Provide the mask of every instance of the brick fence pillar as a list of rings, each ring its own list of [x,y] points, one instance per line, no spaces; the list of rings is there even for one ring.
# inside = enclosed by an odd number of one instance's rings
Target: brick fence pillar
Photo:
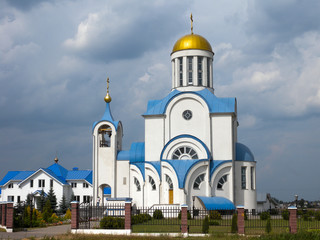
[[[131,230],[131,201],[126,201],[125,204],[125,229],[130,230]]]
[[[1,205],[2,209],[1,224],[2,226],[6,226],[6,204],[4,203],[2,203],[2,207]]]
[[[237,222],[238,230],[238,234],[245,234],[245,229],[244,212],[244,206],[237,206]]]
[[[290,233],[297,233],[297,208],[292,206],[288,208],[289,212],[289,225]]]
[[[79,202],[75,201],[71,202],[71,229],[78,229],[79,227],[79,217],[80,219],[79,212]]]
[[[12,232],[13,226],[14,212],[13,203],[11,202],[12,203],[7,203],[7,207],[6,222],[7,232],[10,229]]]
[[[188,233],[188,225],[187,210],[188,206],[184,204],[185,205],[181,205],[181,233]]]

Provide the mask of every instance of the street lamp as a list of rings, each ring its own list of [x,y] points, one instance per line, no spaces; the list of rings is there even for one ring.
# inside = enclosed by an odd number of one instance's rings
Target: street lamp
[[[192,196],[193,203],[193,207],[192,210],[193,208],[192,214],[194,220],[194,216],[195,206],[194,207],[195,196]]]
[[[295,195],[295,203],[297,209],[298,207],[298,195]]]

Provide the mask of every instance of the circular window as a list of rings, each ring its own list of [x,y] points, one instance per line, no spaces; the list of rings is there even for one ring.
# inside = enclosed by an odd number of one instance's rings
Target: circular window
[[[172,159],[180,159],[184,160],[193,159],[198,159],[198,156],[195,150],[189,147],[185,146],[181,147],[177,148],[172,155]]]
[[[184,119],[189,120],[192,118],[192,112],[189,110],[185,110],[182,115],[183,115]]]

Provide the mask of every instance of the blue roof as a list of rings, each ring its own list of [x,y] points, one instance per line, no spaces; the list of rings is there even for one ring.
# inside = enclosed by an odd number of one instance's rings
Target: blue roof
[[[106,103],[106,107],[105,112],[101,119],[98,121],[94,122],[93,126],[93,130],[94,128],[99,122],[104,121],[108,121],[114,125],[115,129],[117,129],[119,122],[120,121],[115,121],[113,118],[112,113],[111,115],[110,104],[108,103]]]
[[[193,165],[198,163],[202,161],[207,161],[207,159],[199,160],[200,159],[192,160],[185,160],[179,159],[181,160],[163,160],[164,162],[168,162],[174,169],[176,173],[178,180],[179,188],[183,188],[184,187],[186,178],[189,171]]]
[[[145,160],[145,143],[143,142],[136,142],[131,144],[130,153],[130,163],[139,162],[144,162]]]
[[[252,153],[248,147],[241,143],[236,143],[236,161],[255,161]]]
[[[54,172],[55,175],[58,176],[65,178],[67,176],[68,170],[63,167],[59,164],[58,163],[54,163],[54,164],[48,167],[47,169],[52,170],[50,171]]]
[[[45,168],[39,168],[44,171],[45,171],[45,172],[53,177],[59,181],[63,184],[68,184],[65,179],[65,178],[61,176],[57,176],[52,170]]]
[[[92,184],[92,170],[71,170],[73,171],[68,171],[68,173],[66,177],[66,180],[83,180],[83,179],[87,181],[91,184]]]
[[[35,172],[36,171],[21,171],[10,180],[19,180],[19,181],[23,180],[27,178]]]
[[[234,210],[236,209],[235,206],[230,200],[223,197],[213,197],[197,196],[198,200],[199,198],[202,203],[207,210]]]
[[[144,116],[153,115],[159,115],[164,114],[168,105],[177,95],[184,94],[194,94],[199,96],[207,103],[210,113],[233,113],[235,112],[236,100],[235,98],[219,98],[214,95],[211,91],[206,88],[200,91],[192,92],[185,91],[187,92],[181,92],[177,90],[174,90],[169,93],[166,97],[160,100],[152,100],[148,102],[147,111],[143,114]]]
[[[145,178],[145,163],[143,162],[135,162],[130,164],[137,166],[140,171],[143,178],[144,180]]]
[[[33,195],[37,195],[37,194],[41,195],[42,190],[35,190],[37,191],[33,192]],[[48,194],[44,192],[44,196],[46,197],[47,195]]]
[[[20,173],[20,171],[9,171],[0,182],[0,186],[3,186],[4,185],[14,177]]]
[[[123,151],[119,151],[117,155],[117,160],[130,160],[130,151],[124,150]]]
[[[156,170],[158,174],[160,179],[161,179],[161,161],[147,161],[149,162],[145,162],[152,165]]]

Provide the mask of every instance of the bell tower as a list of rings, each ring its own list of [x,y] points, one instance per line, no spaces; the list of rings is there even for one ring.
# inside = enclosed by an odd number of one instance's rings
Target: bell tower
[[[109,93],[109,77],[107,80],[107,93],[104,99],[106,103],[106,107],[105,112],[102,118],[98,121],[93,124],[93,204],[98,203],[103,204],[106,194],[110,197],[117,197],[117,193],[116,191],[117,187],[116,178],[117,169],[116,159],[118,151],[122,151],[122,135],[123,137],[122,125],[120,121],[115,121],[111,113],[110,104],[112,99]]]

